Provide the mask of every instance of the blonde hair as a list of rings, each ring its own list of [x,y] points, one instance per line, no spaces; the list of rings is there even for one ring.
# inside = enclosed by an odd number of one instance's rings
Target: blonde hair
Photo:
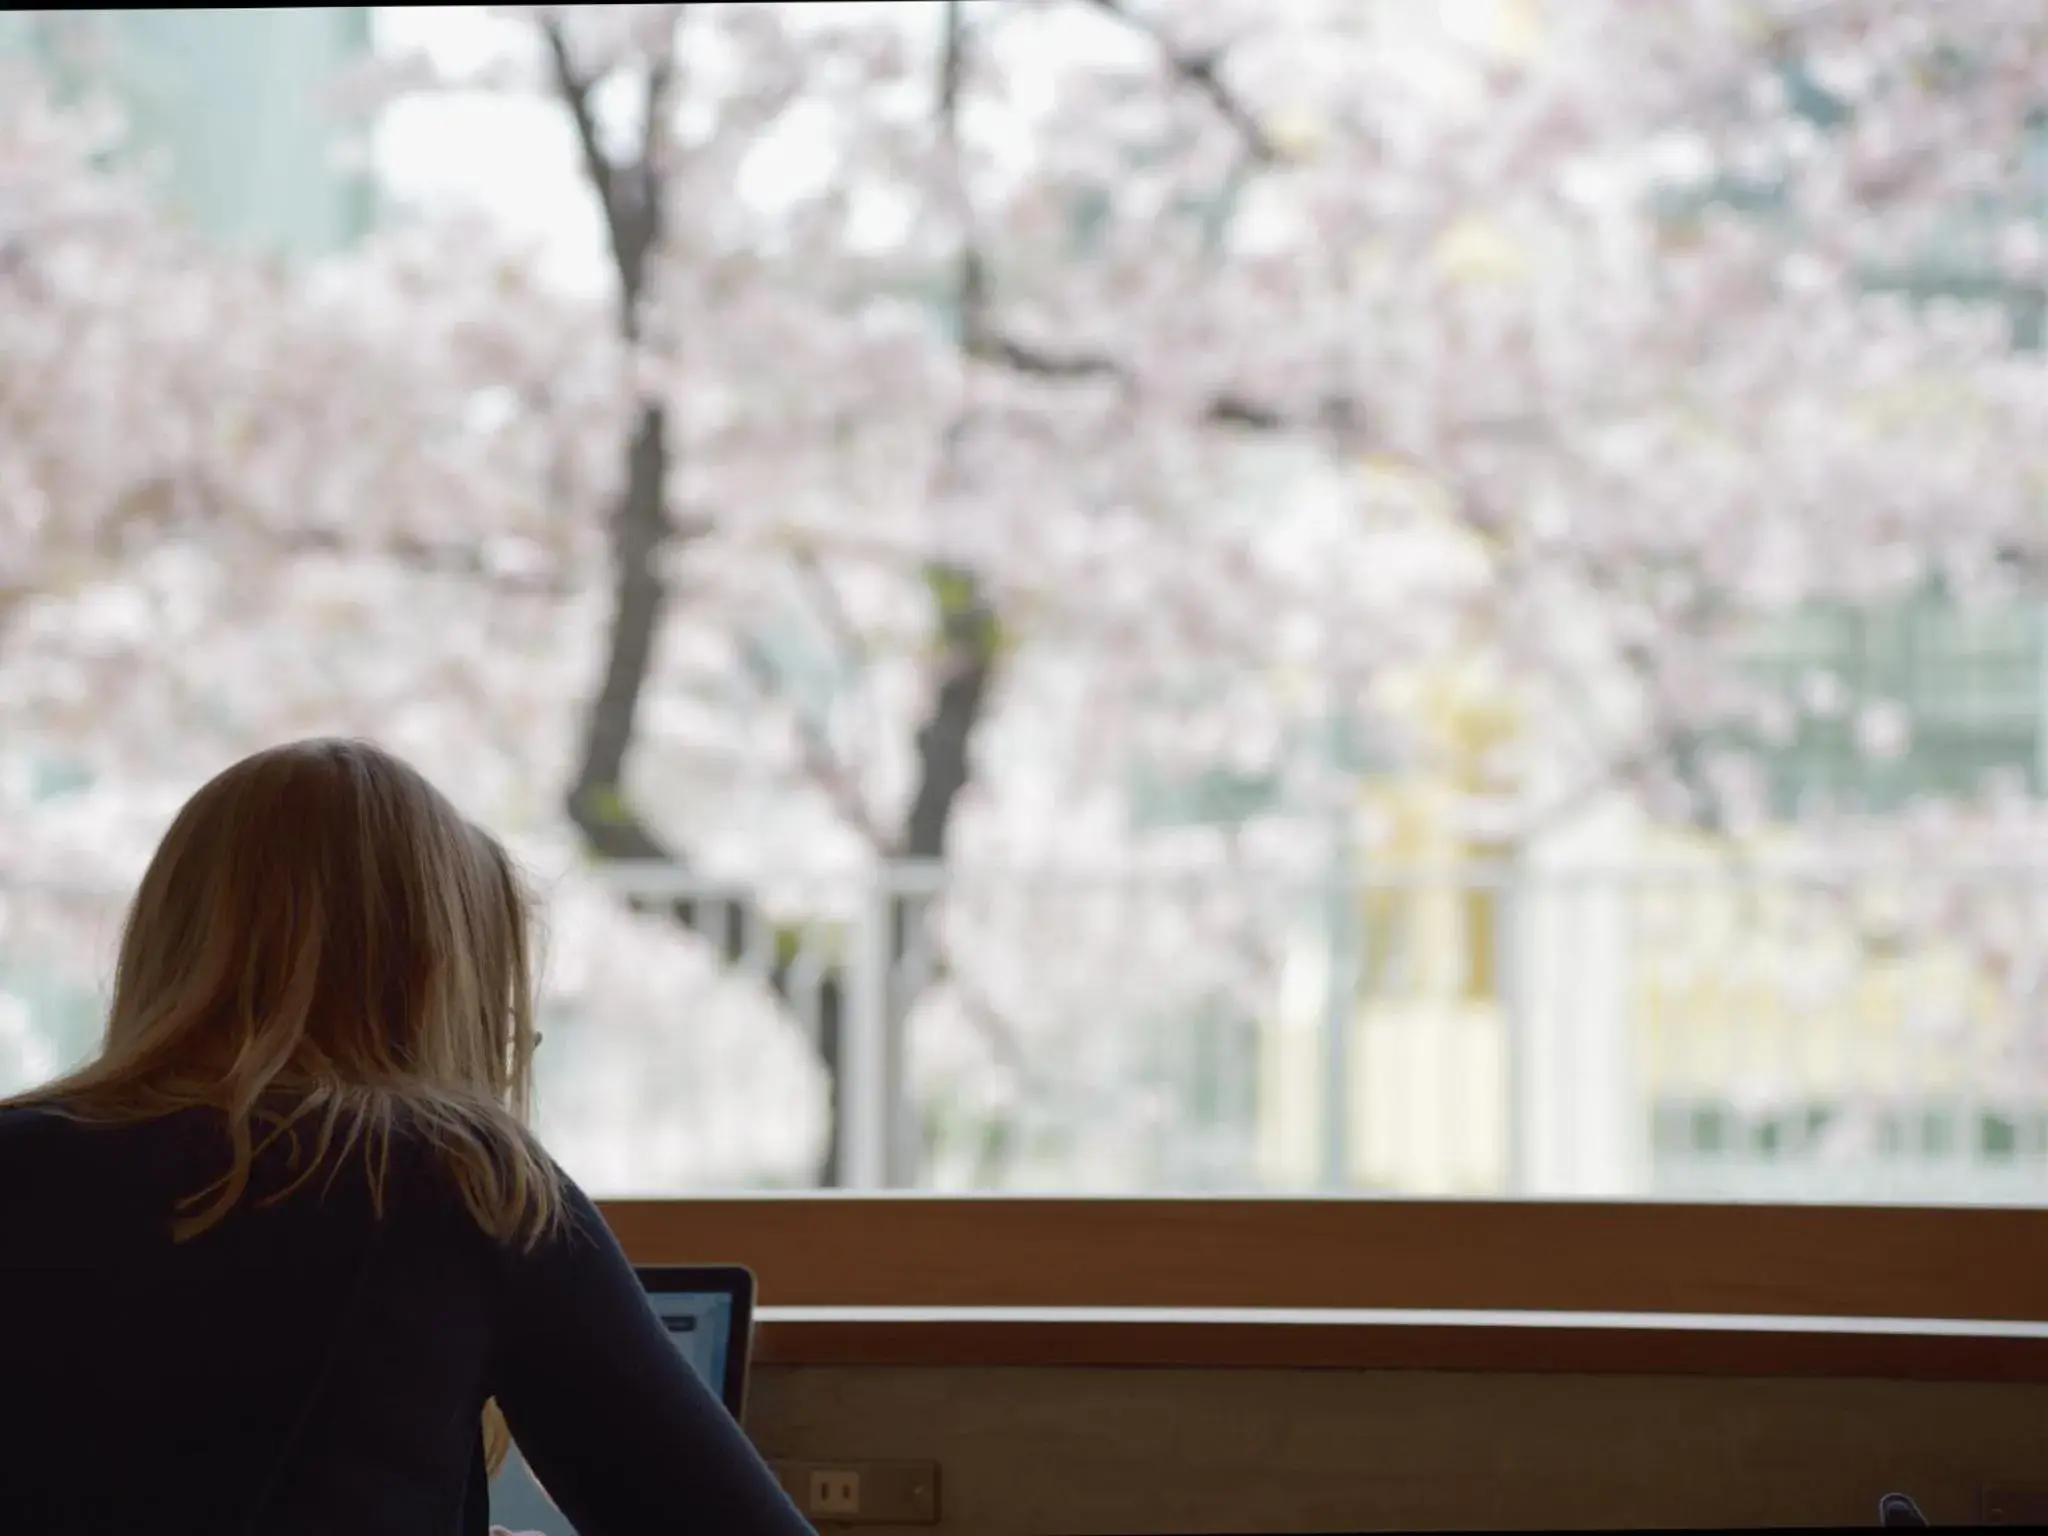
[[[527,1131],[535,1034],[529,905],[510,857],[411,767],[366,742],[319,739],[279,746],[239,761],[198,790],[173,821],[143,877],[123,931],[103,1051],[83,1068],[0,1106],[36,1105],[81,1121],[128,1124],[205,1106],[223,1114],[233,1159],[226,1174],[181,1201],[171,1231],[181,1241],[219,1223],[248,1193],[255,1157],[281,1136],[300,1165],[299,1126],[317,1125],[312,1153],[293,1182],[255,1203],[276,1204],[327,1164],[330,1182],[352,1150],[363,1158],[374,1212],[383,1216],[391,1134],[400,1127],[424,1138],[483,1231],[530,1249],[564,1221],[563,1178]],[[502,1438],[502,1420],[486,1414],[492,1442]]]

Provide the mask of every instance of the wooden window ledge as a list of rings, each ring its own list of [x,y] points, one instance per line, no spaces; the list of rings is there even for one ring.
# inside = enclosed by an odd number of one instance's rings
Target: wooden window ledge
[[[756,1360],[764,1367],[853,1367],[1428,1371],[1804,1378],[1843,1377],[2048,1384],[2048,1325],[1881,1319],[1446,1312],[1281,1312],[1072,1309],[767,1308],[760,1313]]]
[[[603,1215],[637,1263],[744,1262],[759,1276],[763,1365],[1175,1367],[1898,1377],[1907,1379],[2048,1382],[2048,1210],[1343,1199],[1053,1199],[911,1195],[788,1195],[602,1202]]]

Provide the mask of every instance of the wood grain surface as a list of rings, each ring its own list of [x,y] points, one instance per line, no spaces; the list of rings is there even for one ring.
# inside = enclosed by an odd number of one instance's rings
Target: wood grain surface
[[[631,1258],[640,1263],[742,1262],[758,1274],[762,1305],[875,1307],[1425,1309],[2048,1321],[2048,1210],[1796,1206],[1340,1200],[1027,1199],[896,1196],[793,1196],[603,1202],[603,1212]]]
[[[766,1367],[984,1368],[1445,1371],[1486,1373],[1871,1379],[2048,1384],[2048,1338],[1690,1328],[1678,1325],[1635,1328],[1432,1324],[1428,1325],[1072,1322],[1053,1318],[1004,1321],[931,1319],[764,1321],[757,1334],[756,1361]]]

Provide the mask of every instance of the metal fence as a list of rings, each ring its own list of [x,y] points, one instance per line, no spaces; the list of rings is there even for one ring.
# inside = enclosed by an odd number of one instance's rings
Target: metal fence
[[[1536,861],[1314,872],[1216,868],[1193,872],[887,868],[870,875],[750,883],[744,890],[666,867],[611,870],[605,882],[690,963],[650,979],[630,1018],[599,1018],[572,998],[550,1006],[542,1103],[570,1104],[562,1128],[610,1155],[611,1179],[654,1190],[770,1183],[949,1189],[2003,1202],[2048,1202],[2048,868],[1854,868],[1715,860],[1684,867],[1565,868]],[[56,973],[20,921],[0,941],[0,1078],[38,1073],[89,1048],[97,988]],[[711,1121],[748,1129],[810,1113],[809,1150],[712,1154],[702,1142]],[[778,1031],[788,1050],[770,1061],[761,1045]]]
[[[662,869],[620,874],[620,889],[690,903],[699,929],[723,937],[766,927],[742,956],[839,1062],[836,1174],[853,1187],[1313,1192],[1988,1202],[2048,1199],[2047,869],[1821,867],[1719,860],[1686,867],[1584,869],[1530,863],[1371,869],[1338,877],[1212,870],[1199,874],[888,870],[766,925],[755,897],[703,887]]]

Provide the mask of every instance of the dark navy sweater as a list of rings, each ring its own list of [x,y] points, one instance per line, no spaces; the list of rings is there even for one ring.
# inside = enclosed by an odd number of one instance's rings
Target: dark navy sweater
[[[323,1192],[324,1174],[267,1210],[246,1202],[211,1231],[177,1244],[167,1230],[174,1200],[202,1188],[226,1167],[225,1131],[205,1110],[125,1127],[84,1126],[38,1110],[0,1110],[0,1533],[226,1536],[243,1531],[351,1536],[467,1536],[488,1528],[480,1410],[495,1395],[531,1468],[583,1535],[807,1536],[810,1530],[730,1416],[677,1353],[592,1203],[573,1186],[569,1229],[529,1254],[493,1241],[478,1229],[446,1176],[417,1143],[394,1139],[382,1219],[374,1219],[358,1163]],[[276,1188],[284,1162],[259,1161],[257,1188]]]

